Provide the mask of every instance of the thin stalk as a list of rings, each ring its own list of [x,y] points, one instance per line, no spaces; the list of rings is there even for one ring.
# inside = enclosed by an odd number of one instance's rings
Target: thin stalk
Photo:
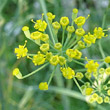
[[[75,82],[81,93],[82,93],[82,90],[79,84],[75,78],[72,79],[75,81]]]
[[[71,59],[73,60],[72,61],[80,65],[84,66],[86,65],[76,60]]]
[[[97,59],[99,60],[94,60],[95,61],[101,61],[101,62],[105,60],[103,59]],[[84,58],[80,58],[79,60],[88,61]],[[93,59],[87,59],[89,60],[93,60]]]
[[[55,41],[53,33],[49,22],[47,16],[47,11],[45,3],[45,0],[39,0],[40,3],[43,11],[44,13],[45,18],[48,25],[49,30],[50,34],[51,37],[54,44],[55,44]]]
[[[34,74],[42,69],[48,65],[50,63],[47,63],[45,64],[34,71],[22,77],[22,79],[26,78]]]
[[[63,28],[62,40],[62,45],[63,47],[64,40],[65,28]]]
[[[57,66],[55,66],[53,72],[52,72],[48,82],[48,87],[53,77]]]
[[[66,47],[68,48],[74,41],[76,37],[75,35],[70,41],[70,42]]]

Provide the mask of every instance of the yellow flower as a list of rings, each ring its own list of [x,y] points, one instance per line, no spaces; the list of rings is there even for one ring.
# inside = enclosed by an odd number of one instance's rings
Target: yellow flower
[[[46,54],[46,58],[49,62],[52,56],[52,52],[47,52]]]
[[[103,98],[99,96],[97,99],[97,103],[99,104],[103,103]]]
[[[78,36],[82,36],[86,33],[85,32],[83,28],[78,28],[80,29],[76,29],[75,34]]]
[[[58,30],[59,28],[60,30],[61,25],[60,27],[60,23],[58,23],[57,21],[52,23],[53,28]]]
[[[108,75],[110,75],[110,67],[108,67],[107,69],[106,67],[105,73]]]
[[[95,27],[94,32],[94,37],[95,35],[97,39],[102,39],[100,38],[104,37],[104,33],[102,28],[100,27]]]
[[[77,23],[77,26],[81,26],[84,25],[84,24],[86,20],[86,18],[82,16],[79,17],[77,17],[74,21],[76,25]]]
[[[35,65],[40,65],[45,63],[45,59],[43,54],[40,53],[40,50],[37,55],[33,56],[33,59],[32,60]]]
[[[78,13],[78,9],[74,8],[73,11],[74,14],[77,14]]]
[[[50,12],[48,12],[47,15],[49,21],[52,22],[52,21],[55,17],[55,15],[54,15]]]
[[[93,89],[91,88],[86,88],[85,93],[85,95],[91,95],[93,91]]]
[[[80,80],[84,77],[83,73],[79,72],[76,73],[76,78]]]
[[[42,37],[42,33],[37,31],[32,33],[31,34],[31,38],[35,40],[40,39]]]
[[[64,68],[60,67],[62,68],[60,69],[63,75],[66,79],[72,79],[75,75],[74,69],[73,71],[70,67]]]
[[[82,55],[82,54],[79,50],[75,49],[74,52],[75,50],[76,54],[74,57],[76,59],[80,59]]]
[[[28,26],[23,26],[22,29],[22,31],[26,31],[30,29],[29,28]]]
[[[22,75],[18,68],[15,68],[13,71],[13,75],[17,77],[18,79],[22,79]]]
[[[72,49],[67,49],[66,52],[67,56],[71,58],[74,58],[76,55],[76,51],[75,51]]]
[[[46,30],[47,24],[45,21],[40,20],[36,20],[36,22],[34,26],[34,28],[39,30],[40,31],[44,32]]]
[[[19,45],[19,48],[15,48],[15,51],[14,51],[16,54],[18,60],[19,58],[27,56],[28,49],[26,47],[25,49],[26,43],[27,42],[26,40],[24,45]]]
[[[106,103],[109,103],[110,99],[107,95],[104,99],[105,104]]]
[[[100,68],[99,71],[100,74],[104,74],[105,70],[104,68]]]
[[[54,55],[56,56],[52,56],[50,60],[50,64],[54,65],[55,66],[59,63],[59,59],[58,55]]]
[[[87,71],[91,73],[92,72],[96,72],[98,67],[99,67],[99,65],[96,61],[95,63],[94,60],[92,60],[88,61],[88,62],[85,66],[85,68],[89,69]]]
[[[88,44],[95,43],[96,39],[97,38],[93,35],[89,33],[88,34],[83,36],[84,37],[84,41]]]
[[[42,50],[42,52],[47,52],[49,49],[49,44],[47,42],[46,44],[42,44],[40,47],[40,50]]]
[[[110,56],[108,56],[103,60],[107,63],[110,63]]]
[[[79,48],[80,48],[82,49],[86,47],[84,42],[80,40],[79,42],[78,40],[78,44]]]
[[[39,85],[39,89],[42,90],[48,90],[48,86],[47,82],[41,82]]]
[[[78,9],[74,8],[73,11],[72,16],[72,20],[73,22],[71,23],[74,23],[75,18],[76,19],[78,11]],[[72,25],[73,25],[74,24],[72,24]]]
[[[69,24],[69,20],[68,17],[61,17],[60,22],[60,24],[63,26],[61,27],[65,27]]]
[[[94,100],[95,102],[97,100],[98,96],[97,92],[96,94],[95,92],[92,96],[92,97]]]
[[[43,35],[39,38],[44,42],[45,42],[49,40],[49,38],[48,34],[41,34]]]
[[[91,96],[89,99],[89,103],[93,103],[94,101],[94,100]]]
[[[61,56],[59,56],[59,63],[61,66],[65,64],[66,64],[66,60],[65,57]]]
[[[107,95],[110,96],[110,88],[107,92]]]
[[[68,26],[66,30],[70,33],[73,33],[75,30],[74,26]]]
[[[60,43],[55,43],[55,47],[54,45],[55,49],[60,50],[61,50],[62,46],[62,44]]]
[[[26,37],[30,39],[30,34],[29,27],[28,26],[24,26],[23,28],[22,26],[22,31],[23,31]]]
[[[89,79],[91,78],[91,73],[87,72],[86,71],[85,76],[88,80]]]

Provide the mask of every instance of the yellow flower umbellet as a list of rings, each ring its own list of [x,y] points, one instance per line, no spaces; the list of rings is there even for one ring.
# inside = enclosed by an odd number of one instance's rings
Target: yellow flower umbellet
[[[58,21],[54,21],[55,17],[55,15],[50,12],[46,13],[42,14],[42,18],[40,19],[35,21],[31,20],[34,24],[34,29],[35,27],[36,31],[30,33],[29,28],[28,26],[23,26],[22,30],[27,38],[32,41],[39,46],[36,50],[38,50],[38,52],[34,54],[29,53],[27,48],[26,45],[26,40],[24,45],[19,45],[19,47],[14,49],[17,57],[17,59],[19,59],[26,56],[28,59],[32,60],[33,64],[36,66],[38,66],[37,70],[34,71],[24,76],[23,76],[18,68],[13,69],[13,75],[17,77],[19,79],[23,79],[30,76],[34,74],[45,67],[49,64],[54,68],[52,72],[48,81],[49,82],[41,82],[39,85],[39,89],[42,90],[48,90],[48,87],[54,75],[57,71],[55,70],[59,69],[65,79],[73,79],[79,89],[83,95],[88,96],[89,98],[88,102],[93,103],[93,102],[97,102],[99,104],[104,103],[102,102],[109,103],[110,103],[110,89],[108,85],[110,84],[110,81],[106,82],[106,77],[110,76],[110,67],[105,68],[101,67],[100,62],[109,63],[110,63],[110,56],[107,56],[107,57],[103,59],[97,60],[88,59],[87,57],[83,58],[81,57],[85,55],[82,53],[82,49],[90,47],[92,44],[96,43],[96,40],[106,36],[103,29],[100,27],[95,27],[95,29],[90,32],[86,32],[83,27],[83,26],[90,15],[86,18],[82,16],[77,17],[78,13],[78,9],[74,8],[72,14],[72,21],[70,24],[69,18],[65,16],[60,18],[59,23]],[[84,82],[85,80],[83,82],[83,77],[87,78],[90,82]],[[49,27],[50,34],[49,35],[46,31],[48,25]],[[80,82],[84,84],[81,87],[78,81],[82,81]],[[44,14],[45,14],[46,22],[43,18]],[[79,69],[78,69],[80,66],[85,68],[83,71],[83,68]],[[64,31],[61,33],[62,29]],[[59,30],[60,28],[60,32],[59,34]]]
[[[37,55],[34,55],[32,60],[35,65],[40,65],[45,63],[45,58],[44,54],[42,54],[41,55],[40,50]]]
[[[15,48],[15,51],[14,51],[16,54],[18,60],[19,58],[27,56],[28,49],[25,47],[27,42],[26,40],[24,45],[19,45],[19,48]]]

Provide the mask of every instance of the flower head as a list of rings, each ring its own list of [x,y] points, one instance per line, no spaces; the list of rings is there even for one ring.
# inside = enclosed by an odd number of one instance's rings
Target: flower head
[[[69,20],[68,17],[61,17],[60,22],[60,23],[62,26],[63,27],[67,26],[69,24]]]
[[[59,63],[59,59],[58,55],[54,55],[56,56],[52,56],[50,59],[50,63],[55,66]]]
[[[54,45],[55,49],[60,50],[62,48],[62,44],[60,43],[55,43],[55,47]]]
[[[31,34],[31,38],[35,40],[40,39],[42,37],[42,33],[37,31],[32,33]]]
[[[103,98],[99,96],[96,101],[97,101],[98,105],[99,104],[103,103]]]
[[[52,56],[52,52],[47,52],[46,54],[46,58],[49,62]]]
[[[106,67],[105,73],[108,75],[110,75],[110,67],[108,67],[107,69]]]
[[[22,29],[22,31],[26,31],[30,29],[29,28],[28,26],[23,26]]]
[[[83,73],[79,72],[76,73],[76,78],[80,80],[84,77]]]
[[[110,99],[107,95],[104,99],[105,104],[106,103],[109,103]]]
[[[75,34],[78,36],[82,36],[86,33],[85,32],[83,28],[78,28],[80,29],[76,29]]]
[[[74,57],[76,59],[80,59],[82,55],[82,53],[77,49],[73,50],[77,53],[76,54]]]
[[[45,59],[44,55],[40,53],[40,50],[37,55],[34,55],[32,60],[35,65],[40,65],[45,63]]]
[[[60,23],[58,23],[57,21],[52,23],[53,28],[58,30],[59,28],[60,30],[61,25],[60,27]]]
[[[66,64],[66,60],[65,57],[61,56],[59,56],[59,63],[61,66],[65,64]]]
[[[74,26],[69,26],[68,25],[67,30],[69,33],[73,33],[75,30]]]
[[[74,8],[73,11],[74,14],[77,14],[78,13],[78,9],[76,8]]]
[[[93,91],[93,89],[91,88],[86,88],[85,93],[87,95],[91,95]]]
[[[19,58],[27,56],[28,49],[25,47],[27,42],[26,40],[24,45],[19,45],[19,48],[15,48],[15,51],[14,51],[16,54],[18,60]]]
[[[42,44],[40,47],[40,50],[42,50],[42,52],[47,52],[49,49],[49,44],[48,43],[44,43],[46,44]]]
[[[84,41],[88,44],[95,43],[96,39],[97,38],[93,35],[89,33],[88,34],[83,36],[84,37]]]
[[[72,49],[67,49],[66,52],[67,56],[71,58],[74,58],[76,55],[76,51],[75,51]]]
[[[42,90],[48,90],[48,86],[47,82],[41,82],[39,85],[39,89]]]
[[[84,42],[81,40],[77,42],[79,43],[78,44],[79,48],[83,49],[84,48],[86,47]]]
[[[95,93],[91,95],[93,96],[91,97],[95,100],[93,101],[96,101],[98,97],[98,95],[99,94]]]
[[[45,21],[40,20],[36,20],[36,22],[34,26],[34,28],[39,30],[40,31],[44,32],[46,30],[47,24]]]
[[[18,79],[22,79],[22,75],[18,68],[15,68],[13,71],[13,75],[17,77]]]
[[[85,68],[89,69],[87,71],[91,73],[92,72],[96,72],[98,67],[99,67],[99,65],[96,61],[95,63],[94,60],[92,60],[88,61],[88,62],[85,66]]]
[[[108,56],[103,60],[107,63],[110,63],[110,56]]]
[[[104,33],[102,28],[100,27],[96,27],[94,30],[94,37],[95,35],[97,39],[102,39],[100,38],[104,37]]]
[[[86,18],[82,16],[79,17],[74,20],[75,24],[77,24],[77,26],[81,26],[84,25],[84,24],[86,20]]]
[[[62,68],[60,69],[63,75],[66,79],[72,79],[75,75],[75,74],[74,70],[69,67],[65,68],[60,67]]]
[[[55,15],[54,15],[50,12],[48,12],[47,15],[49,21],[52,22],[52,21],[55,17]]]
[[[43,35],[39,38],[44,42],[45,42],[49,40],[49,35],[47,34],[41,34]]]

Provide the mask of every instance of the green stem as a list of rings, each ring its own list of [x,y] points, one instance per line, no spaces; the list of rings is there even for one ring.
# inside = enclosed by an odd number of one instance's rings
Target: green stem
[[[47,63],[45,64],[34,71],[22,77],[22,79],[26,78],[34,74],[42,69],[48,65],[50,63]]]
[[[72,61],[80,65],[84,66],[86,65],[76,60],[72,59]]]
[[[27,56],[35,56],[37,54],[33,54],[27,53]]]
[[[75,82],[81,93],[82,93],[82,90],[79,84],[75,78],[72,79],[75,81]]]
[[[103,62],[105,60],[103,59],[97,59],[99,60],[94,60],[95,61],[99,61]],[[78,60],[82,60],[86,61],[86,59],[85,58],[81,58]],[[94,59],[87,59],[89,60],[93,60]]]
[[[43,11],[44,13],[45,18],[48,25],[49,30],[50,34],[51,37],[54,44],[55,44],[55,41],[54,36],[52,32],[51,26],[50,26],[46,13],[47,15],[47,8],[46,10],[45,0],[39,0],[40,3]]]
[[[66,47],[68,48],[74,41],[76,37],[75,35],[70,41],[70,42]]]
[[[100,52],[102,56],[103,59],[105,59],[105,55],[101,45],[100,40],[98,43]],[[109,67],[109,63],[108,65],[105,61],[106,66]]]
[[[53,72],[52,72],[48,82],[48,87],[53,77],[57,66],[55,66]]]
[[[62,45],[63,47],[64,40],[65,28],[63,28],[62,40]]]
[[[77,40],[68,47],[69,48],[73,47],[79,40],[78,38]]]

